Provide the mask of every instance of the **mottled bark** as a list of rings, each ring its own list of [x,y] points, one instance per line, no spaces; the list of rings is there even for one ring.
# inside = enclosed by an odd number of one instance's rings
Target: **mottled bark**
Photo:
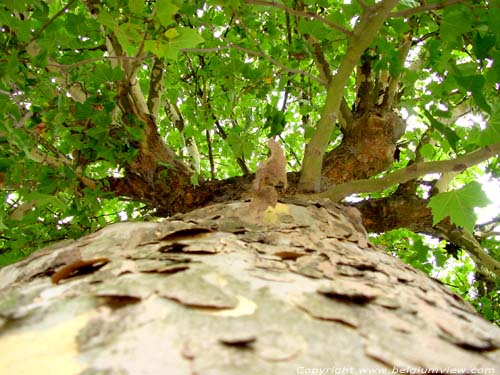
[[[322,173],[323,179],[327,185],[340,184],[350,181],[368,178],[385,170],[393,164],[396,146],[396,142],[404,131],[404,123],[397,115],[391,112],[383,112],[379,113],[370,111],[365,113],[353,122],[353,126],[344,131],[344,137],[341,145],[326,155]]]
[[[455,372],[500,371],[500,329],[484,320],[466,303],[442,285],[370,244],[356,211],[331,204],[279,204],[259,218],[252,216],[247,202],[213,205],[157,223],[121,223],[112,225],[81,239],[38,251],[28,259],[0,270],[0,373],[77,374],[276,374],[315,373],[321,369],[358,373],[364,369]]]

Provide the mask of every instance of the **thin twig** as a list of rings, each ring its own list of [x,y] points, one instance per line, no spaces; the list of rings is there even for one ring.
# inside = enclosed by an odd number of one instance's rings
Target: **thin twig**
[[[210,168],[210,175],[212,180],[215,180],[215,166],[213,154],[213,148],[211,138],[210,131],[208,128],[206,131],[206,137],[208,152]]]
[[[353,32],[325,18],[318,14],[312,12],[297,10],[276,2],[275,1],[255,0],[245,0],[249,4],[267,6],[272,7],[283,10],[288,13],[294,15],[302,17],[315,19],[321,22],[331,28],[339,31],[343,33],[348,36],[352,36]]]
[[[442,9],[452,5],[462,3],[464,3],[468,0],[448,0],[446,1],[433,3],[424,5],[417,7],[404,10],[390,13],[388,18],[401,17],[406,17],[418,13],[425,12],[425,11]]]
[[[147,55],[149,56],[140,57],[118,56],[104,56],[96,58],[93,58],[82,60],[76,63],[66,65],[57,63],[50,63],[46,65],[49,67],[53,67],[62,70],[67,70],[72,69],[78,67],[82,65],[89,64],[94,62],[110,60],[122,60],[139,61],[143,61],[156,57],[153,55]]]
[[[39,38],[42,33],[60,16],[66,12],[69,8],[72,5],[78,1],[76,0],[70,0],[68,4],[61,9],[50,19],[37,31],[28,44],[32,43],[34,41]]]
[[[180,50],[186,53],[206,53],[217,52],[228,49],[235,49],[246,53],[252,56],[262,57],[283,70],[283,71],[305,76],[318,83],[325,87],[327,83],[312,74],[299,69],[290,68],[286,66],[272,57],[261,52],[256,51],[231,43],[227,45],[209,48],[188,48]]]

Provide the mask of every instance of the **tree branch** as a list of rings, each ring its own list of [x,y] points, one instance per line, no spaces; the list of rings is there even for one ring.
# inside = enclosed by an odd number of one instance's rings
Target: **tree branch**
[[[382,26],[384,21],[391,10],[398,2],[397,0],[384,0],[369,8],[362,16],[355,27],[353,36],[349,39],[349,45],[346,53],[343,57],[337,72],[329,83],[325,104],[322,111],[321,116],[310,142],[306,147],[302,167],[302,173],[299,185],[299,190],[303,192],[313,192],[318,191],[320,182],[323,159],[326,148],[338,117],[339,109],[343,96],[344,89],[354,68],[358,62],[362,54],[373,40]]]
[[[149,56],[139,57],[117,56],[101,56],[103,57],[85,59],[75,63],[66,65],[53,62],[47,64],[47,67],[55,68],[61,70],[67,70],[79,67],[80,66],[88,64],[95,62],[110,60],[126,60],[140,62],[150,59],[155,57],[152,55],[147,55]]]
[[[358,0],[358,2],[360,6],[363,10],[365,10],[369,7],[368,6],[364,0]]]
[[[67,5],[66,5],[62,8],[40,28],[30,40],[28,44],[28,45],[33,42],[40,37],[40,36],[56,19],[62,15],[67,12],[70,6],[77,2],[77,0],[73,0],[69,1]]]
[[[434,173],[441,173],[462,171],[471,166],[475,165],[496,155],[500,154],[500,143],[496,143],[476,150],[470,153],[452,160],[449,160],[417,163],[403,169],[396,171],[378,179],[365,179],[348,182],[334,187],[322,193],[316,195],[321,198],[328,198],[334,201],[339,201],[349,195],[357,193],[368,193],[383,190],[397,184],[403,183],[427,174]]]
[[[463,248],[472,258],[477,264],[484,267],[495,275],[500,279],[500,262],[491,257],[491,255],[486,252],[481,245],[471,233],[446,223],[443,222],[436,225],[437,229],[442,233],[453,243]]]
[[[348,36],[352,36],[354,34],[349,30],[313,12],[297,10],[276,2],[275,1],[255,0],[246,0],[247,3],[250,4],[266,6],[273,7],[284,11],[290,14],[302,17],[315,19],[321,22],[329,27],[333,29],[341,32]]]
[[[438,10],[453,5],[467,2],[467,0],[448,0],[446,1],[433,3],[431,4],[427,4],[417,7],[395,12],[390,13],[389,16],[390,18],[399,17],[407,17],[414,14],[432,10]]]
[[[161,58],[155,58],[153,65],[151,69],[150,78],[150,82],[148,94],[147,105],[149,111],[156,119],[158,118],[161,105],[161,97],[163,90],[164,66],[164,60]]]
[[[330,82],[332,77],[331,68],[321,48],[320,44],[314,36],[310,35],[304,38],[309,42],[312,47],[314,51],[314,59],[317,68],[320,74],[322,81],[326,82]]]
[[[256,51],[243,47],[237,45],[230,42],[227,46],[221,46],[210,48],[190,48],[182,49],[181,52],[205,53],[216,52],[227,49],[235,49],[246,53],[252,56],[262,57],[283,70],[283,71],[304,76],[308,76],[307,77],[323,86],[327,86],[327,83],[319,78],[309,73],[302,70],[298,69],[289,68],[277,60],[266,54],[261,52]]]

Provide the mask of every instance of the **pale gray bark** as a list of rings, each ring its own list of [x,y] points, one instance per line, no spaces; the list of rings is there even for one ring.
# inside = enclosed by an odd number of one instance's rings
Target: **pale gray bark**
[[[279,204],[262,217],[253,217],[245,201],[208,207],[158,223],[124,223],[112,225],[87,237],[36,252],[28,259],[0,270],[0,374],[196,374],[200,375],[281,374],[359,373],[364,369],[420,371],[435,369],[442,371],[500,371],[500,329],[479,317],[471,307],[442,285],[371,245],[355,212],[334,205],[312,204]]]

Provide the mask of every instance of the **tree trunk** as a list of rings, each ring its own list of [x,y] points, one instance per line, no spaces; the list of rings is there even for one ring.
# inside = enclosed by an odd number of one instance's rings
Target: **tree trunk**
[[[151,222],[114,224],[86,237],[38,251],[28,259],[0,270],[0,374],[170,374],[226,375],[249,374],[297,374],[360,373],[367,369],[394,371],[432,371],[464,373],[486,369],[500,371],[500,329],[479,317],[470,306],[442,285],[369,244],[357,210],[333,205],[307,203],[279,204],[256,217],[245,202],[238,201],[203,208],[156,223]]]

